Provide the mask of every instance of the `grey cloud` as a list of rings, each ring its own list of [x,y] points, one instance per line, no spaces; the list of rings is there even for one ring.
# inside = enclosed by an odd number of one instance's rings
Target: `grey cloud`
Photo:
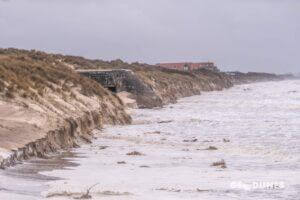
[[[151,63],[170,61],[214,61],[224,70],[292,72],[299,71],[298,60],[300,49],[299,44],[300,26],[298,22],[300,18],[300,2],[296,0],[191,0],[187,1],[177,0],[132,0],[128,1],[120,0],[29,0],[13,1],[0,3],[0,25],[3,29],[0,33],[0,47],[6,47],[10,46],[29,49],[35,48],[47,51],[81,55],[92,58],[113,59],[120,58],[130,62],[137,61]]]

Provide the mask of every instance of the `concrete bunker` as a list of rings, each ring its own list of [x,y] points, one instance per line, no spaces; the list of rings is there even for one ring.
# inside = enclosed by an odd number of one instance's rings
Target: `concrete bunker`
[[[135,99],[140,108],[154,107],[154,105],[162,105],[162,100],[156,95],[151,87],[143,82],[133,71],[125,69],[114,69],[112,70],[77,70],[78,73],[82,75],[92,79],[96,81],[104,87],[114,93],[117,93],[125,91],[131,94],[133,99]]]
[[[121,69],[118,70],[77,70],[78,73],[82,75],[92,79],[96,81],[102,85],[102,86],[115,93],[120,92],[126,90],[123,83],[126,78],[133,74],[133,73],[131,70]]]

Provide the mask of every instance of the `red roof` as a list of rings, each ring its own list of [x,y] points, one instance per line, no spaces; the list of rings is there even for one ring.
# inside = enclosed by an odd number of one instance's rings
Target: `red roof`
[[[213,62],[205,62],[197,63],[187,62],[184,62],[180,63],[160,63],[156,65],[158,66],[170,69],[185,70],[193,70],[202,68],[213,67],[215,66]]]

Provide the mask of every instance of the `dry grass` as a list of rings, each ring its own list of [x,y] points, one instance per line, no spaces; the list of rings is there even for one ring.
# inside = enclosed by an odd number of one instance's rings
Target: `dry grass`
[[[35,99],[43,96],[47,90],[58,93],[70,93],[71,88],[74,87],[80,86],[82,94],[86,96],[96,95],[101,96],[106,95],[107,91],[94,81],[81,76],[61,62],[53,55],[35,51],[26,51],[11,49],[0,49],[0,56],[5,55],[0,61],[0,92],[4,93],[7,98],[13,98],[18,95],[24,98],[28,98]],[[69,94],[73,96],[74,98],[74,94]]]
[[[82,94],[86,96],[96,95],[100,96],[107,95],[107,91],[101,87],[98,83],[82,76],[78,75],[74,70],[69,67],[71,64],[76,69],[105,69],[109,68],[118,69],[123,68],[132,70],[145,79],[149,78],[150,72],[154,72],[159,75],[166,77],[166,73],[144,64],[135,63],[129,64],[119,60],[108,62],[97,60],[91,60],[80,57],[49,54],[37,51],[30,51],[14,49],[0,49],[0,93],[4,94],[7,98],[13,98],[16,96],[20,96],[23,98],[29,98],[35,100],[44,95],[48,91],[59,93],[70,93],[70,88],[80,86]],[[77,98],[71,92],[72,98]]]
[[[102,96],[107,92],[97,83],[84,77],[79,76],[73,69],[128,69],[133,71],[138,79],[144,83],[146,87],[154,92],[151,100],[146,94],[137,96],[137,103],[144,107],[152,107],[161,106],[167,102],[176,102],[179,92],[181,96],[186,96],[194,94],[200,94],[200,91],[206,91],[211,89],[208,83],[214,82],[218,85],[228,85],[230,81],[225,78],[218,73],[207,70],[199,70],[193,73],[161,68],[156,66],[139,63],[127,63],[120,60],[107,61],[86,59],[82,57],[72,56],[67,56],[56,54],[47,54],[43,52],[19,50],[15,49],[0,49],[0,68],[3,68],[0,74],[5,74],[5,77],[0,77],[0,92],[5,93],[8,85],[13,85],[12,94],[16,94],[25,98],[30,98],[35,99],[44,95],[47,88],[57,92],[69,92],[71,88],[78,85],[82,88],[81,93],[87,96],[95,94]],[[7,96],[12,98],[15,96],[8,92]],[[59,87],[53,87],[54,84]]]

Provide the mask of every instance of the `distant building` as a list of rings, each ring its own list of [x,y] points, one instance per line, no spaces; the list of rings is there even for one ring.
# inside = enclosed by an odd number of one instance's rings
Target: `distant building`
[[[215,71],[218,70],[214,63],[212,62],[205,62],[197,63],[188,62],[184,62],[180,63],[160,63],[156,65],[165,68],[177,70],[186,71],[191,71],[201,69],[207,69]]]

